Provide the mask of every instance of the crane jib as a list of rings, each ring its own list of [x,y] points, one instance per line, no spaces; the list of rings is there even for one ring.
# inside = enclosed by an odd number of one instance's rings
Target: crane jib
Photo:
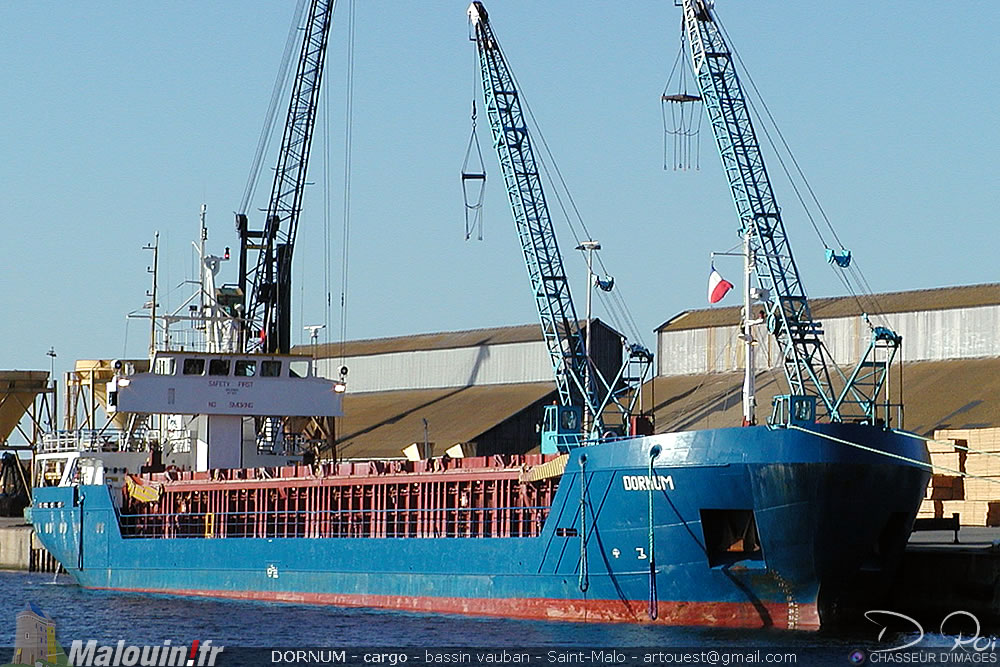
[[[478,2],[469,7],[470,17],[474,23],[486,108],[495,145],[499,155],[513,213],[553,370],[560,404],[565,405],[579,404],[582,397],[594,408],[598,404],[593,390],[583,387],[587,359],[575,309],[556,240],[530,138],[512,74],[493,33],[484,7]]]
[[[778,343],[791,395],[816,397],[829,420],[840,421],[846,418],[876,421],[877,399],[888,376],[888,370],[900,340],[898,336],[885,340],[873,335],[868,352],[857,369],[848,378],[834,362],[822,340],[822,326],[814,318],[795,262],[753,125],[749,107],[735,67],[733,56],[709,4],[702,0],[682,0],[684,33],[694,73],[724,167],[741,225],[741,234],[747,239],[749,256],[755,258],[754,268],[760,288],[775,297],[763,306],[768,328]],[[877,368],[877,373],[862,373],[861,369]],[[888,393],[886,389],[886,409],[888,413]]]
[[[301,210],[316,114],[334,5],[334,0],[312,0],[307,13],[297,71],[294,81],[263,231],[248,230],[245,214],[238,214],[237,225],[241,237],[240,284],[247,299],[244,311],[244,347],[250,350],[263,347],[265,351],[288,353],[291,345],[291,267],[299,217]]]
[[[504,179],[534,298],[558,393],[559,425],[549,430],[562,449],[575,429],[579,443],[580,424],[573,421],[574,410],[582,410],[584,432],[591,436],[603,436],[613,428],[607,424],[605,409],[614,406],[624,428],[628,427],[633,409],[640,394],[638,390],[650,367],[652,356],[642,346],[629,346],[623,338],[623,362],[615,377],[608,380],[587,353],[593,326],[581,327],[572,298],[545,195],[542,181],[516,82],[481,2],[473,2],[467,11],[473,26],[486,111]]]

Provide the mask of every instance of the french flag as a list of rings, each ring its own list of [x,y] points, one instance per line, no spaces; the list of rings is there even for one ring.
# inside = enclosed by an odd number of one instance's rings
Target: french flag
[[[718,302],[734,287],[733,284],[726,280],[718,273],[713,264],[711,270],[708,287],[708,299],[709,303],[713,304]]]

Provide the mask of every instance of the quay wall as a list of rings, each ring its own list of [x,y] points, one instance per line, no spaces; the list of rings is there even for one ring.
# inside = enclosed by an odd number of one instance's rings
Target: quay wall
[[[61,568],[52,556],[40,543],[34,533],[33,527],[20,521],[5,520],[0,526],[0,570],[16,570],[38,572],[55,572]]]

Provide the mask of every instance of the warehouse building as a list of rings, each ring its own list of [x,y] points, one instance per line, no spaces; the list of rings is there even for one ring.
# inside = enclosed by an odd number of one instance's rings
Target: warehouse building
[[[981,428],[1000,425],[1000,284],[979,285],[878,294],[863,301],[850,297],[811,299],[813,317],[823,325],[826,344],[836,362],[844,368],[856,365],[867,347],[869,330],[863,306],[875,306],[882,315],[869,317],[874,325],[887,325],[902,336],[904,428],[931,436],[935,429]],[[738,338],[740,306],[683,311],[657,328],[657,376],[646,392],[658,432],[718,427],[740,424],[743,348]],[[772,396],[787,392],[780,356],[772,338],[767,336],[758,355],[758,411],[762,418],[769,414]]]
[[[345,416],[336,423],[337,458],[380,458],[401,457],[401,450],[412,443],[429,443],[435,456],[460,443],[469,456],[537,450],[540,436],[537,429],[545,405],[555,402],[556,395],[549,355],[538,324],[363,340],[295,348],[294,353],[314,353],[320,375],[336,379],[342,366],[349,368],[344,405]],[[622,335],[595,318],[591,343],[594,361],[606,377],[614,377],[622,362]]]
[[[538,324],[374,339],[296,348],[297,353],[314,353],[322,376],[338,378],[341,365],[349,368],[344,417],[335,425],[338,458],[399,457],[406,445],[429,442],[436,456],[455,444],[464,444],[466,453],[480,455],[537,450],[542,409],[556,399],[548,355]],[[936,429],[961,429],[1000,426],[1000,283],[873,295],[867,303],[876,303],[883,316],[871,318],[874,324],[886,324],[903,336],[904,427],[930,436]],[[738,306],[684,311],[657,328],[657,375],[642,388],[642,410],[653,415],[656,432],[740,425],[743,350],[738,339],[739,310]],[[812,299],[814,317],[824,325],[826,341],[838,365],[856,365],[867,344],[865,310],[855,298]],[[766,342],[758,359],[758,401],[761,418],[769,414],[772,396],[788,391],[773,340]],[[593,341],[594,356],[605,375],[614,375],[621,363],[621,335],[595,319]]]

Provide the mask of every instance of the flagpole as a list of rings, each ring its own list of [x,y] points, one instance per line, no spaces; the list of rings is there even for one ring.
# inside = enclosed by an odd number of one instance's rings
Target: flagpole
[[[595,397],[592,386],[591,366],[592,362],[591,354],[592,294],[594,286],[593,262],[593,251],[602,249],[600,243],[593,239],[582,242],[576,249],[586,252],[586,258],[588,275],[587,284],[586,313],[585,348],[586,359],[584,385],[589,398],[584,401],[583,422],[583,431],[589,439],[592,435],[590,431],[599,415],[591,415],[590,402]]]
[[[754,319],[751,310],[752,303],[751,292],[751,272],[753,268],[750,239],[753,227],[748,225],[744,234],[743,245],[744,270],[743,291],[744,302],[743,311],[743,333],[742,338],[745,345],[745,362],[743,392],[743,426],[751,426],[756,424],[755,407],[756,407],[755,388],[755,343],[753,332]]]

